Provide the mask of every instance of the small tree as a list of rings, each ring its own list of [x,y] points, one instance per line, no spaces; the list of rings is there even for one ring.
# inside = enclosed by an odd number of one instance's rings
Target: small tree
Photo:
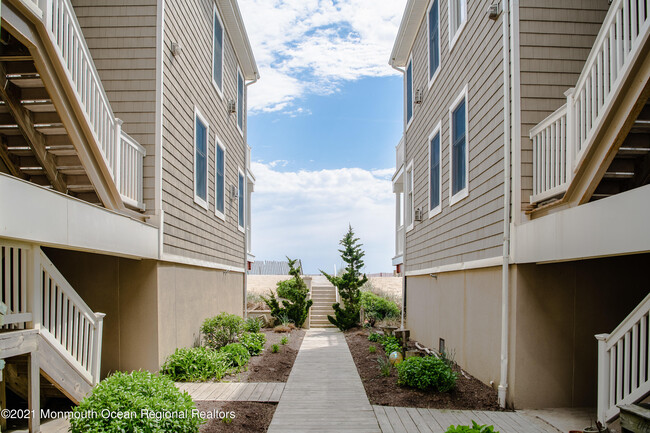
[[[301,269],[295,267],[297,260],[292,260],[287,257],[288,263],[290,268],[289,273],[293,278],[288,280],[281,281],[277,283],[277,297],[272,291],[268,297],[261,297],[268,306],[271,311],[271,315],[278,320],[283,320],[283,318],[287,318],[297,326],[301,327],[307,318],[308,312],[313,302],[311,299],[307,299],[309,291],[304,281],[300,275]],[[280,298],[284,298],[281,306],[280,303]]]
[[[343,261],[347,264],[343,273],[339,276],[330,275],[321,270],[321,273],[337,288],[344,307],[342,309],[340,303],[334,303],[335,317],[328,316],[329,321],[343,331],[359,325],[360,319],[361,288],[367,281],[366,275],[361,276],[360,270],[364,265],[362,259],[365,254],[361,248],[363,244],[359,244],[359,238],[354,238],[354,233],[350,225],[349,230],[340,242],[344,249],[339,249]]]

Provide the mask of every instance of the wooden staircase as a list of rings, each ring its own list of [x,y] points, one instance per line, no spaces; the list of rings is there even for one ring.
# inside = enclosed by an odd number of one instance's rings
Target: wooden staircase
[[[638,405],[625,405],[620,407],[621,415],[620,413],[622,433],[650,433],[650,405],[646,404],[642,404]]]
[[[311,297],[312,295],[313,304],[310,310],[310,328],[334,328],[335,326],[329,322],[327,315],[334,315],[334,311],[332,305],[337,302],[336,288],[332,285],[323,277],[315,277],[312,282]]]

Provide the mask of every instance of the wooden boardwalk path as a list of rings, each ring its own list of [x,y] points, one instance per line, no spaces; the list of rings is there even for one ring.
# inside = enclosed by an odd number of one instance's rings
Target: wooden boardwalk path
[[[217,383],[175,383],[181,392],[185,391],[189,393],[193,401],[240,401],[263,402],[278,402],[285,387],[285,383],[267,383],[263,382],[257,383]]]
[[[379,406],[373,406],[374,411],[381,428],[382,433],[445,433],[450,425],[470,425],[473,420],[479,424],[494,425],[494,431],[502,433],[559,433],[560,431],[539,419],[516,412],[502,412],[459,410],[444,410]]]
[[[370,404],[343,334],[339,330],[323,329],[312,329],[307,332],[268,430],[269,433],[314,432],[327,432],[381,433],[374,411]]]

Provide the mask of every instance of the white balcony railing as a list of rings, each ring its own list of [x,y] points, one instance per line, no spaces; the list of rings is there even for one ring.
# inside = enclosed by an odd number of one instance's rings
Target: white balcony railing
[[[30,245],[0,240],[0,257],[3,261],[0,283],[2,287],[2,299],[9,309],[4,321],[4,329],[38,329],[40,333],[72,367],[91,384],[96,384],[100,377],[103,322],[104,313],[94,313],[74,290],[39,247]]]
[[[64,68],[94,136],[96,142],[125,202],[143,209],[142,184],[143,171],[142,164],[131,163],[145,156],[145,149],[121,131],[121,122],[115,117],[104,89],[70,0],[20,0],[42,21],[59,57],[59,61]],[[137,170],[131,173],[126,170]],[[133,152],[139,154],[134,157]]]
[[[623,80],[637,57],[648,35],[650,24],[645,0],[614,0],[605,19],[597,38],[575,87],[567,92],[567,103],[536,126],[529,132],[533,145],[533,192],[530,203],[537,203],[564,193],[582,156],[593,140],[594,132],[601,123],[603,115],[613,103],[614,96],[621,90]]]
[[[650,320],[650,295],[648,295],[626,319],[610,334],[602,334],[595,336],[598,340],[598,397],[597,408],[599,421],[605,423],[619,415],[619,405],[632,404],[637,402],[650,392],[650,334],[648,327]]]
[[[402,137],[400,141],[396,147],[396,170],[399,170],[402,165],[404,164],[405,158],[405,153],[404,138]]]

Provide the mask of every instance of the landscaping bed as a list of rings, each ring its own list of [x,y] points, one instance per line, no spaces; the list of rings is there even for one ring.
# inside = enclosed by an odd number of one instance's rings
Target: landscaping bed
[[[210,419],[204,424],[200,426],[199,433],[213,433],[218,432],[241,433],[261,433],[266,432],[270,424],[277,405],[276,403],[242,402],[196,402],[197,410],[204,411],[234,412],[234,418],[226,423],[223,419]]]
[[[247,370],[232,375],[226,376],[221,380],[225,382],[286,382],[294,363],[305,334],[305,330],[299,329],[295,329],[288,333],[277,333],[270,329],[262,329],[261,331],[266,337],[266,341],[263,352],[259,356],[255,356],[250,359]],[[272,353],[272,349],[273,345],[277,345],[279,349],[278,353]],[[280,344],[283,337],[288,337],[288,342],[284,345]]]
[[[369,331],[356,328],[345,333],[346,339],[371,404],[388,406],[445,409],[489,410],[500,410],[498,403],[496,391],[487,385],[467,374],[463,374],[458,366],[453,367],[458,376],[455,389],[447,393],[420,390],[397,385],[397,371],[393,368],[389,376],[385,377],[381,375],[377,359],[387,357],[381,344],[368,341]],[[376,347],[376,352],[371,354],[369,349],[371,345]]]

